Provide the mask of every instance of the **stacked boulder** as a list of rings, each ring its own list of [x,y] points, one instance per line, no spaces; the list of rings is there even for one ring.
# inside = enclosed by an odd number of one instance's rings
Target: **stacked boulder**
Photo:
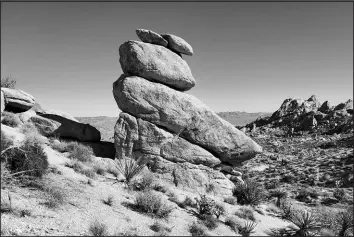
[[[124,73],[113,84],[113,94],[119,108],[123,111],[120,115],[115,127],[115,136],[116,155],[118,159],[129,157],[148,159],[148,165],[150,169],[164,179],[173,183],[177,186],[203,191],[211,185],[217,186],[220,194],[231,194],[234,184],[224,174],[234,175],[233,167],[244,161],[252,158],[258,153],[262,152],[262,148],[251,139],[232,125],[221,118],[202,102],[195,97],[182,92],[189,90],[195,86],[195,80],[188,65],[181,55],[193,55],[193,49],[186,41],[179,37],[171,34],[160,34],[147,30],[138,29],[136,33],[142,41],[127,41],[119,47],[120,63]]]

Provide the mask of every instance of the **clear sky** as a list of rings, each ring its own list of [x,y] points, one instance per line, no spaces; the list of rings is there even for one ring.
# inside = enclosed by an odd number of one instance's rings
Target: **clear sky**
[[[196,80],[196,86],[187,92],[197,97],[215,111],[272,112],[279,108],[284,99],[292,97],[308,99],[313,93],[322,101],[328,100],[334,105],[353,97],[353,3],[329,3],[281,2],[247,3],[243,2],[225,3],[187,2],[145,3],[111,2],[113,3],[27,2],[17,3],[1,2],[1,77],[9,75],[17,79],[17,87],[33,95],[43,107],[64,111],[74,116],[118,116],[119,110],[112,94],[112,84],[122,72],[119,62],[118,46],[128,40],[139,40],[135,33],[136,28],[149,29],[159,33],[169,32],[184,38],[193,48],[195,56],[182,56],[187,61]]]

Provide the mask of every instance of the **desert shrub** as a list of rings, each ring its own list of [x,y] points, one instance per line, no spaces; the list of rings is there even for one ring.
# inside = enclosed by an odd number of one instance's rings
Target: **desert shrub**
[[[159,183],[155,183],[152,188],[154,190],[159,192],[166,193],[168,192],[168,188],[166,186]]]
[[[92,148],[76,142],[71,142],[67,145],[66,149],[70,152],[69,158],[78,160],[84,162],[91,162],[93,154],[94,154]]]
[[[82,174],[83,174],[89,178],[94,179],[96,178],[96,174],[95,171],[89,168],[85,168],[81,171],[79,172]]]
[[[25,134],[25,138],[26,142],[27,142],[32,145],[37,144],[44,144],[45,142],[45,138],[38,133],[38,131],[34,130]]]
[[[246,219],[253,221],[257,220],[256,219],[254,215],[254,211],[252,207],[248,206],[244,206],[240,208],[238,208],[240,209],[235,212],[235,215],[241,218]]]
[[[154,224],[150,226],[150,229],[156,232],[171,232],[171,228],[168,227],[161,223],[161,222],[156,221],[153,223]]]
[[[108,236],[108,227],[103,223],[97,220],[96,220],[90,224],[89,229],[89,233],[93,236]]]
[[[16,80],[10,76],[6,76],[6,77],[1,78],[1,87],[7,88],[14,89],[16,85]]]
[[[215,193],[217,190],[217,186],[213,183],[211,183],[207,185],[206,190],[207,193]]]
[[[247,221],[239,230],[239,234],[240,234],[244,237],[246,237],[251,236],[249,235],[255,232],[254,230],[257,225],[256,223],[251,221]]]
[[[298,192],[298,193],[296,197],[297,200],[304,202],[309,201],[309,197],[313,198],[314,199],[318,199],[319,195],[319,193],[314,189],[308,188],[304,188],[302,189]]]
[[[44,186],[44,190],[43,191],[47,192],[48,196],[48,200],[44,203],[48,208],[52,208],[53,209],[58,207],[63,204],[64,204],[65,200],[65,195],[62,189],[58,187],[56,187]]]
[[[200,217],[203,223],[209,230],[213,230],[218,227],[218,219],[211,215],[202,215],[204,216]]]
[[[237,198],[233,196],[228,196],[230,197],[225,197],[224,200],[224,202],[232,205],[236,205],[237,203]]]
[[[23,134],[35,133],[38,133],[38,131],[36,127],[33,123],[29,122],[27,122],[23,124],[22,125],[21,127],[20,130]]]
[[[18,116],[18,115],[15,114],[11,112],[5,111],[3,111],[1,116],[2,118],[2,119],[1,123],[8,126],[12,127],[16,127],[22,123]]]
[[[13,141],[7,137],[5,133],[2,130],[1,132],[1,160],[2,162],[6,160],[7,154],[10,154],[6,151],[10,151],[10,147],[13,145]]]
[[[345,200],[346,194],[343,188],[336,188],[333,193],[333,197],[337,199],[338,201],[343,202],[341,201]]]
[[[189,231],[192,235],[193,236],[207,236],[207,229],[202,225],[195,222],[193,222],[189,227]]]
[[[353,236],[353,210],[352,208],[348,208],[347,210],[339,212],[335,217],[335,222],[337,226],[338,232],[337,230],[338,234],[337,236]]]
[[[245,181],[244,179],[244,183],[236,183],[233,192],[234,195],[237,199],[239,204],[244,205],[250,205],[255,206],[259,204],[263,201],[264,201],[266,196],[264,188],[261,185],[254,181],[250,179],[246,179]]]
[[[136,161],[133,159],[128,158],[124,158],[119,160],[117,159],[115,160],[115,164],[117,169],[125,178],[125,182],[128,188],[129,186],[130,188],[131,182],[137,175],[141,173],[144,168],[147,161]]]
[[[104,175],[106,173],[106,169],[104,165],[104,164],[97,162],[96,162],[93,167],[93,171],[99,175]]]
[[[197,200],[197,204],[198,214],[201,216],[207,215],[211,215],[215,214],[215,212],[216,202],[212,199],[208,197],[204,194],[202,196],[201,194],[199,199],[195,199]]]
[[[26,171],[26,174],[32,176],[41,177],[46,171],[48,167],[48,159],[46,154],[38,141],[34,140],[31,138],[26,137],[23,143],[20,147],[16,147],[11,149],[11,153],[8,157],[8,161],[10,169],[14,172],[19,172]]]
[[[216,203],[214,210],[214,216],[215,214],[218,219],[220,216],[225,214],[226,210],[225,211],[225,207],[224,205],[220,203]]]
[[[108,196],[109,197],[105,200],[102,200],[103,203],[109,206],[112,206],[114,201],[114,199],[112,195]]]
[[[153,189],[155,182],[155,178],[153,174],[149,172],[150,173],[144,173],[140,179],[136,180],[134,180],[133,184],[132,182],[132,186],[134,190],[142,191],[146,190]]]
[[[296,210],[292,205],[290,202],[286,201],[285,201],[283,202],[282,202],[280,206],[281,212],[281,218],[285,220],[289,220],[294,214],[296,211]]]
[[[65,166],[71,168],[75,171],[84,175],[88,177],[88,178],[92,178],[92,179],[96,178],[96,174],[94,170],[85,166],[82,162],[78,160],[75,160],[67,163],[65,163]]]
[[[270,191],[270,195],[271,197],[275,197],[277,198],[276,205],[278,207],[280,207],[281,199],[287,198],[288,194],[285,190],[281,189],[277,189]]]
[[[193,207],[193,208],[197,206],[197,205],[196,201],[191,198],[188,196],[186,196],[183,202],[185,206]]]
[[[242,226],[242,222],[239,218],[232,216],[230,216],[226,218],[225,223],[227,225],[237,234],[238,234],[239,230]]]
[[[20,211],[20,217],[22,217],[31,216],[32,214],[31,210],[25,209],[24,209]]]
[[[51,143],[50,144],[51,148],[60,152],[64,152],[68,151],[68,147],[67,149],[68,144],[67,142],[61,141],[57,139],[52,139]]]
[[[138,194],[135,200],[135,207],[139,210],[146,213],[155,215],[156,216],[160,218],[167,218],[171,212],[172,212],[173,208],[169,206],[163,201],[161,196],[153,193],[153,192],[149,190],[149,191],[142,192]]]

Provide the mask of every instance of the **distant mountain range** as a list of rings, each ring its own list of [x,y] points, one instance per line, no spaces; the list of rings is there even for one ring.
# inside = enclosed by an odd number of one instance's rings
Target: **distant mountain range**
[[[114,127],[118,119],[118,117],[97,116],[99,117],[76,117],[76,119],[83,123],[87,123],[97,128],[101,133],[101,140],[108,141],[113,141],[114,131]],[[262,112],[250,113],[245,112],[241,112],[235,111],[237,112],[223,112],[217,113],[219,116],[232,124],[236,126],[243,126],[255,120],[259,117],[269,116],[273,113]]]

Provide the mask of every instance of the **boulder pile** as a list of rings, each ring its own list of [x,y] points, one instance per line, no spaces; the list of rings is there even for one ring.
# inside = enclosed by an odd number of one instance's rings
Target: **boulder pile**
[[[218,187],[220,193],[230,194],[234,185],[231,179],[236,180],[234,167],[244,161],[252,158],[258,153],[262,152],[262,148],[242,132],[226,121],[221,118],[200,100],[193,96],[182,92],[189,90],[195,86],[196,82],[186,61],[182,58],[182,54],[193,55],[193,48],[183,38],[170,34],[161,34],[148,30],[139,29],[135,31],[142,41],[128,41],[119,46],[120,64],[124,73],[113,84],[113,94],[118,106],[122,111],[116,124],[114,137],[116,150],[116,155],[118,159],[129,157],[148,159],[148,165],[153,172],[159,174],[161,178],[174,183],[175,185],[196,190],[204,190],[211,185]]]
[[[327,101],[320,103],[316,96],[312,95],[308,100],[290,98],[283,101],[282,106],[269,117],[260,118],[253,122],[246,125],[245,129],[249,132],[256,127],[268,126],[269,127],[287,127],[295,131],[311,131],[320,130],[326,134],[341,133],[343,132],[348,133],[352,132],[353,100],[349,99],[349,100],[336,106],[331,106],[329,102]]]

